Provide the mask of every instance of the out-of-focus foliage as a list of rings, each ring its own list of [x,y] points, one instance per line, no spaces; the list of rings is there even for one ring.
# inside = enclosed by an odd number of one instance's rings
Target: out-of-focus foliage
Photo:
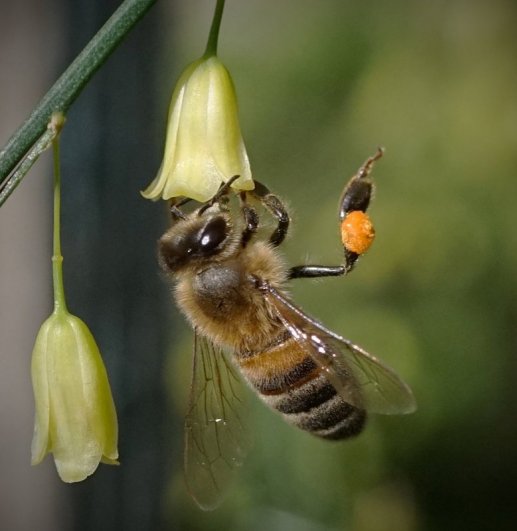
[[[284,248],[292,264],[307,262],[336,264],[341,260],[336,209],[342,186],[377,145],[386,146],[386,155],[373,170],[378,189],[371,213],[377,229],[377,241],[349,278],[295,282],[294,295],[304,308],[392,365],[413,386],[420,407],[417,413],[409,417],[372,418],[365,433],[353,441],[329,445],[289,427],[250,396],[257,442],[239,483],[227,503],[215,514],[200,514],[185,497],[180,477],[171,480],[171,513],[189,529],[311,529],[350,529],[362,531],[433,529],[511,529],[515,524],[517,513],[511,494],[517,479],[517,427],[511,414],[517,395],[513,383],[516,367],[516,303],[517,239],[515,235],[517,183],[517,69],[515,65],[517,9],[511,2],[301,2],[266,5],[259,2],[229,3],[222,31],[220,54],[233,73],[240,105],[243,131],[255,176],[288,200],[294,216],[293,233]],[[190,30],[202,16],[189,5],[182,14],[188,27],[178,49],[189,52],[201,38]],[[189,372],[175,375],[173,398],[177,402]],[[173,368],[176,372],[188,362],[175,347]]]

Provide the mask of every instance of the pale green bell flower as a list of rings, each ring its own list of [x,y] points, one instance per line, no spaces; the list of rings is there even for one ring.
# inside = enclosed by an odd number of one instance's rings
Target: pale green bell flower
[[[149,199],[169,199],[174,197],[183,196],[202,202],[207,201],[213,197],[221,184],[235,175],[241,175],[231,186],[236,190],[250,190],[254,188],[247,152],[241,134],[235,90],[229,72],[216,55],[205,56],[188,66],[182,74],[174,90],[170,107],[164,157],[158,175],[142,195]]]
[[[34,434],[32,444],[32,465],[40,463],[48,452],[53,454],[59,476],[66,482],[81,481],[94,472],[101,461],[110,464],[117,464],[117,418],[105,368],[94,338],[85,323],[64,309],[57,308],[41,327],[38,333],[32,356],[32,379],[36,409]]]
[[[75,482],[83,480],[94,472],[101,461],[108,464],[117,464],[118,452],[117,448],[118,428],[115,408],[105,369],[95,340],[84,322],[68,312],[64,293],[60,236],[60,179],[58,135],[65,118],[57,112],[50,121],[49,129],[54,128],[54,238],[52,263],[54,298],[54,311],[41,327],[38,333],[32,355],[31,373],[35,402],[35,424],[32,445],[32,465],[40,463],[48,452],[53,454],[59,476],[66,482]]]

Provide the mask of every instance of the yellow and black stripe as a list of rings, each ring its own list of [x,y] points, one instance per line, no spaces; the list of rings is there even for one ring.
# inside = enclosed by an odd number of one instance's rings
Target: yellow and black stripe
[[[279,411],[288,422],[317,436],[327,439],[342,439],[358,434],[363,428],[366,418],[366,412],[362,409],[352,406],[343,399],[325,377],[312,359],[287,331],[283,331],[265,348],[252,352],[248,351],[237,354],[237,362],[244,376],[269,406]]]

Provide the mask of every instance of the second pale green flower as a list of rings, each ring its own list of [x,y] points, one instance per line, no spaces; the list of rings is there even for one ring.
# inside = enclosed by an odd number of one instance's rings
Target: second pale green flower
[[[117,435],[117,418],[105,368],[94,338],[83,321],[72,315],[65,308],[57,307],[54,312],[43,324],[37,336],[32,359],[32,377],[36,408],[34,437],[32,443],[32,464],[39,464],[47,453],[53,453],[59,475],[64,482],[80,482],[94,472],[101,461],[108,464],[118,464]]]
[[[227,69],[216,56],[201,59],[188,66],[182,74],[174,90],[170,108],[164,157],[158,175],[142,195],[149,199],[168,199],[182,195],[204,203],[215,195],[220,185],[234,175],[241,175],[232,186],[235,190],[250,190],[254,188],[249,162],[239,124],[237,103],[233,82]]]

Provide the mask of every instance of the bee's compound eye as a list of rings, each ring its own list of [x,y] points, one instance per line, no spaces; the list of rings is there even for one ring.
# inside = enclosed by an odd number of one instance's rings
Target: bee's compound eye
[[[343,220],[341,224],[341,236],[344,247],[349,251],[360,255],[366,252],[371,245],[375,236],[375,231],[372,223],[367,214],[362,211],[357,210],[348,213]]]
[[[227,237],[227,224],[223,217],[217,217],[211,221],[201,230],[199,241],[199,246],[200,250],[203,254],[208,253],[218,247],[221,242]]]

